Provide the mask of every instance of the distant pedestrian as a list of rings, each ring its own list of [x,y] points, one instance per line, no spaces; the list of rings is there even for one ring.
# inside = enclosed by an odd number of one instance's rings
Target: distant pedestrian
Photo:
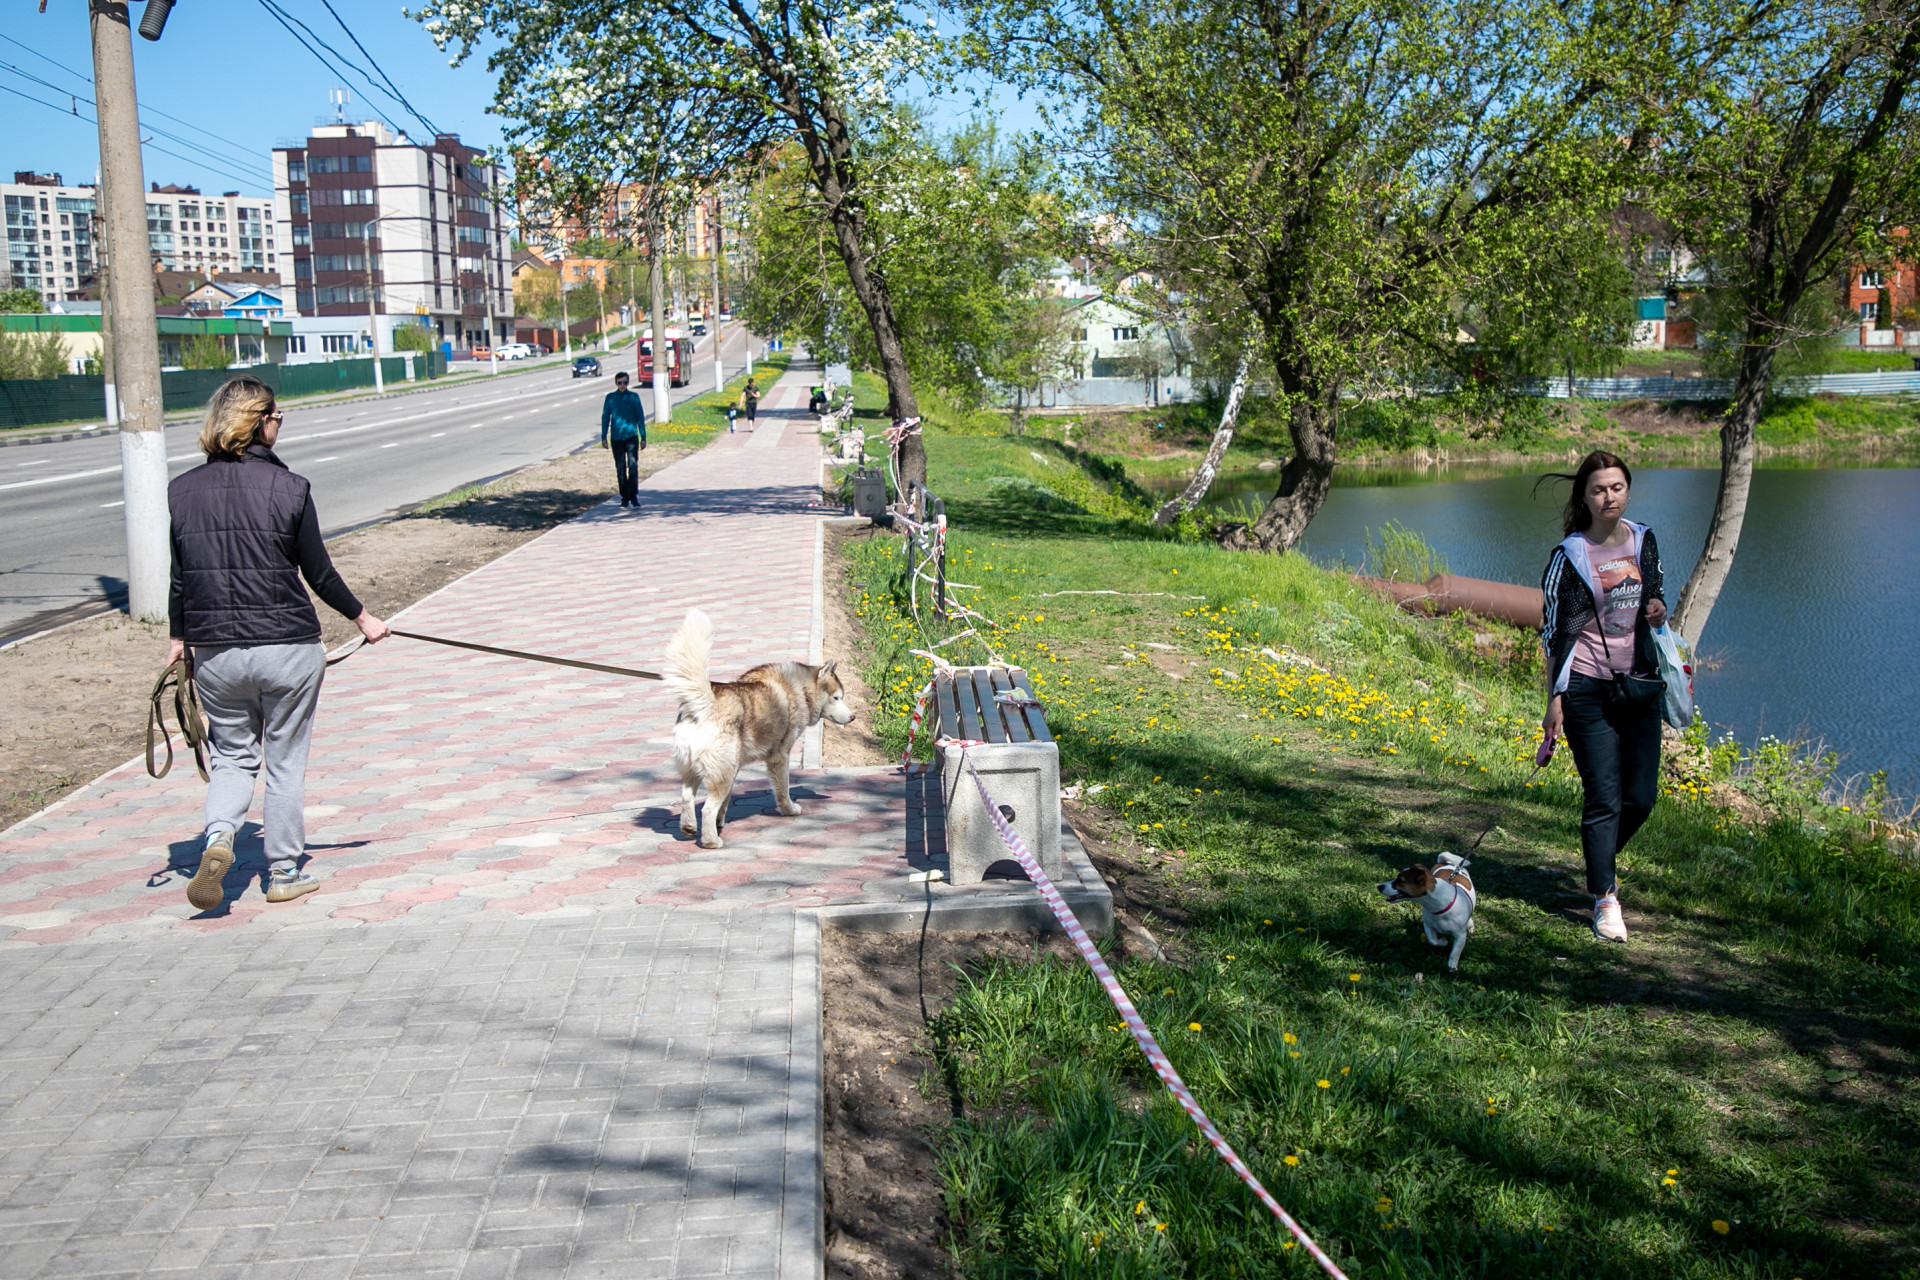
[[[1655,536],[1648,526],[1624,519],[1632,478],[1624,461],[1609,452],[1590,452],[1571,475],[1555,473],[1543,478],[1571,480],[1573,489],[1563,516],[1564,541],[1551,553],[1542,581],[1544,608],[1542,633],[1548,688],[1542,754],[1563,729],[1584,789],[1581,838],[1588,890],[1594,900],[1592,930],[1602,940],[1625,941],[1627,934],[1618,896],[1616,857],[1650,815],[1658,798],[1663,691],[1651,628],[1665,623],[1664,579]]]
[[[266,897],[269,902],[290,901],[317,888],[320,882],[304,869],[304,778],[312,721],[326,667],[319,620],[301,578],[329,607],[354,621],[367,641],[375,644],[390,634],[386,624],[362,606],[338,575],[325,548],[307,480],[291,472],[272,450],[282,421],[272,389],[251,376],[231,378],[213,395],[199,441],[208,462],[175,478],[168,487],[171,518],[170,662],[188,660],[209,726],[210,774],[201,862],[186,892],[191,905],[206,912],[225,901],[224,880],[234,861],[234,835],[250,808],[256,778],[265,768],[264,840],[269,869]]]
[[[741,402],[751,429],[755,422],[757,413],[757,407],[761,394],[754,379],[750,376],[742,393]]]
[[[601,428],[601,447],[611,447],[616,469],[616,477],[622,508],[637,507],[638,452],[647,448],[645,413],[640,397],[628,388],[629,374],[622,372],[616,375],[616,389],[604,398]]]

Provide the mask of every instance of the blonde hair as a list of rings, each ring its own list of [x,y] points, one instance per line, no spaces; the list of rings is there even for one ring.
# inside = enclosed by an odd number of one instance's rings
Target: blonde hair
[[[275,407],[275,392],[262,381],[252,376],[242,375],[227,380],[211,397],[199,441],[202,451],[210,458],[239,456],[256,437],[263,422]]]

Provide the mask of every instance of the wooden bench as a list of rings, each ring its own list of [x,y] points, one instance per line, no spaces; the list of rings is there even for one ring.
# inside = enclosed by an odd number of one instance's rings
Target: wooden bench
[[[995,802],[1048,875],[1058,880],[1062,873],[1058,749],[1025,671],[1015,668],[969,667],[944,670],[935,675],[936,738],[976,744],[964,748],[952,745],[942,747],[942,780],[949,882],[958,885],[979,883],[996,864],[1013,860],[984,806],[964,759],[969,758]],[[1000,695],[1016,695],[1010,702]]]

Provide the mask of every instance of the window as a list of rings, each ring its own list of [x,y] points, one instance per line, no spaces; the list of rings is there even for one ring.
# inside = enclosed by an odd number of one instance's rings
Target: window
[[[349,286],[343,285],[317,289],[315,293],[319,304],[367,303],[367,288],[363,283]]]
[[[308,167],[313,174],[329,173],[366,173],[371,171],[371,157],[367,155],[355,155],[351,156],[309,156]]]
[[[312,233],[318,239],[363,239],[367,233],[367,223],[358,221],[338,222],[324,221],[313,224]]]
[[[297,257],[294,263],[294,272],[296,279],[311,279],[313,268],[312,259],[307,257]]]
[[[287,354],[305,354],[307,349],[305,335],[292,335],[287,338],[286,348]]]
[[[358,349],[358,335],[346,334],[321,334],[322,352],[339,354],[352,353]]]
[[[1140,330],[1138,326],[1115,326],[1111,331],[1113,340],[1120,341],[1138,340],[1140,336]]]
[[[465,211],[484,214],[490,212],[491,204],[485,197],[465,195],[456,196],[455,202],[456,208]]]
[[[292,230],[292,243],[296,246],[302,246],[309,245],[311,238],[309,232],[311,228],[304,226],[294,226]],[[241,244],[243,249],[253,247],[244,237]]]
[[[1077,342],[1086,342],[1088,332],[1086,328],[1077,328],[1073,330],[1073,336],[1072,341]]]
[[[1859,317],[1862,324],[1876,322],[1878,318],[1878,301],[1872,302],[1862,302],[1858,304]]]
[[[1878,289],[1883,287],[1882,273],[1878,271],[1862,271],[1859,278],[1859,287],[1863,289]]]
[[[305,194],[294,194],[289,197],[291,214],[304,215],[309,212],[309,197]]]
[[[481,227],[460,226],[456,228],[457,240],[485,244],[490,236],[487,228]]]
[[[365,271],[367,262],[366,257],[360,254],[321,254],[313,257],[314,269],[321,272],[340,271]]]
[[[288,166],[288,182],[305,182],[307,175],[307,168],[304,160],[290,160]]]

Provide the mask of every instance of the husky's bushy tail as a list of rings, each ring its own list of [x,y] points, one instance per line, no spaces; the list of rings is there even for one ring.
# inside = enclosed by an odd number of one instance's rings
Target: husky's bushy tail
[[[715,705],[709,675],[709,660],[712,638],[712,624],[709,616],[699,609],[691,609],[667,648],[663,682],[676,693],[682,712],[694,720],[702,719]]]

